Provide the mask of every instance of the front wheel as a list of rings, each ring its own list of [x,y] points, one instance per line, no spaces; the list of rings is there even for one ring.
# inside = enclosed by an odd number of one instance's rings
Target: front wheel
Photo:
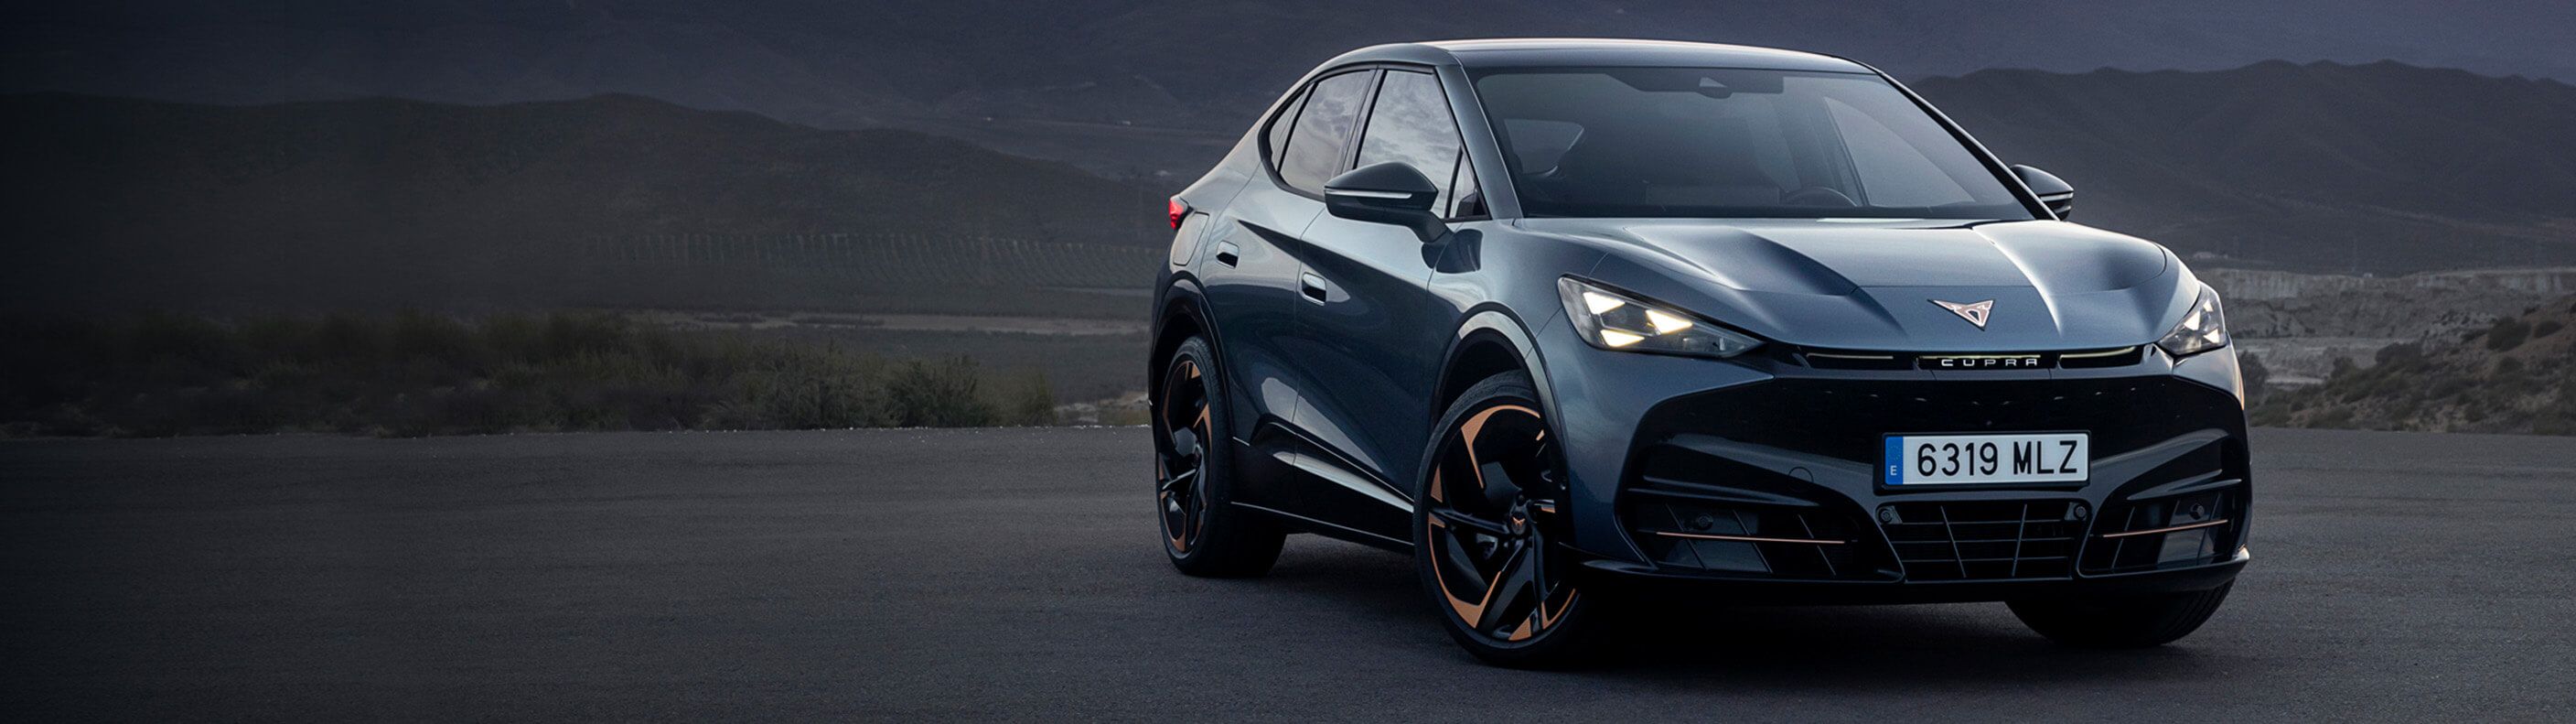
[[[1527,375],[1515,372],[1496,375],[1472,387],[1445,413],[1428,456],[1414,526],[1418,574],[1448,632],[1463,648],[1488,663],[1513,667],[1552,667],[1578,662],[1598,637],[1601,602],[1574,584],[1571,558],[1562,547],[1568,529],[1564,467]]]
[[[2009,607],[2029,628],[2058,643],[2083,648],[2145,648],[2169,643],[2191,634],[2213,615],[2232,589],[2232,582],[2216,588],[2197,592],[2104,598],[2058,598],[2009,601]]]

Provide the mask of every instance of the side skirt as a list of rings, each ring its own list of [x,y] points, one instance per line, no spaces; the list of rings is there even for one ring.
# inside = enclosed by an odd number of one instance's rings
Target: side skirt
[[[1248,503],[1236,502],[1235,506],[1268,515],[1292,529],[1400,553],[1410,553],[1413,549],[1411,542],[1335,524],[1284,511]]]

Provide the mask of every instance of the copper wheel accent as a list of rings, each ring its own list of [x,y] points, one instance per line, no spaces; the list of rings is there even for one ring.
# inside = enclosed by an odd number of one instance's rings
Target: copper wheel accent
[[[1178,356],[1167,371],[1154,411],[1154,428],[1157,439],[1156,479],[1158,505],[1163,533],[1172,555],[1185,555],[1198,544],[1207,517],[1206,446],[1213,443],[1207,382],[1194,359]]]
[[[1443,437],[1424,502],[1433,577],[1458,621],[1478,634],[1498,642],[1517,643],[1548,632],[1575,603],[1577,592],[1566,574],[1564,556],[1553,554],[1551,540],[1562,534],[1563,522],[1557,513],[1563,494],[1561,464],[1547,437],[1544,420],[1534,408],[1515,404],[1502,404],[1476,411]]]

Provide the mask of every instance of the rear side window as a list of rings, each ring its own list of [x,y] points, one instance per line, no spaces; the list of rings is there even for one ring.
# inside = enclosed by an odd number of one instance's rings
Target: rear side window
[[[1313,87],[1298,114],[1284,153],[1279,159],[1279,172],[1283,181],[1293,188],[1320,194],[1325,181],[1341,170],[1341,162],[1350,140],[1355,120],[1366,95],[1372,72],[1360,71],[1324,78]]]
[[[1419,171],[1441,189],[1433,210],[1449,210],[1461,146],[1459,132],[1437,78],[1428,72],[1390,71],[1386,73],[1361,142],[1356,165],[1361,167],[1390,161],[1404,163]]]
[[[1275,164],[1284,158],[1283,154],[1299,111],[1307,97],[1306,93],[1300,93],[1282,106],[1282,110],[1268,130],[1265,142],[1269,161]]]

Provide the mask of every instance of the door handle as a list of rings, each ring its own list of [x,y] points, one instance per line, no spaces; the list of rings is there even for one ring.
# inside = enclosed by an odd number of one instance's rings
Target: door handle
[[[1329,296],[1328,286],[1325,279],[1311,272],[1301,274],[1299,279],[1301,292],[1308,301],[1319,304],[1327,303]]]
[[[1236,267],[1239,262],[1239,248],[1236,244],[1229,242],[1220,242],[1215,250],[1214,257],[1217,262],[1229,267]]]

